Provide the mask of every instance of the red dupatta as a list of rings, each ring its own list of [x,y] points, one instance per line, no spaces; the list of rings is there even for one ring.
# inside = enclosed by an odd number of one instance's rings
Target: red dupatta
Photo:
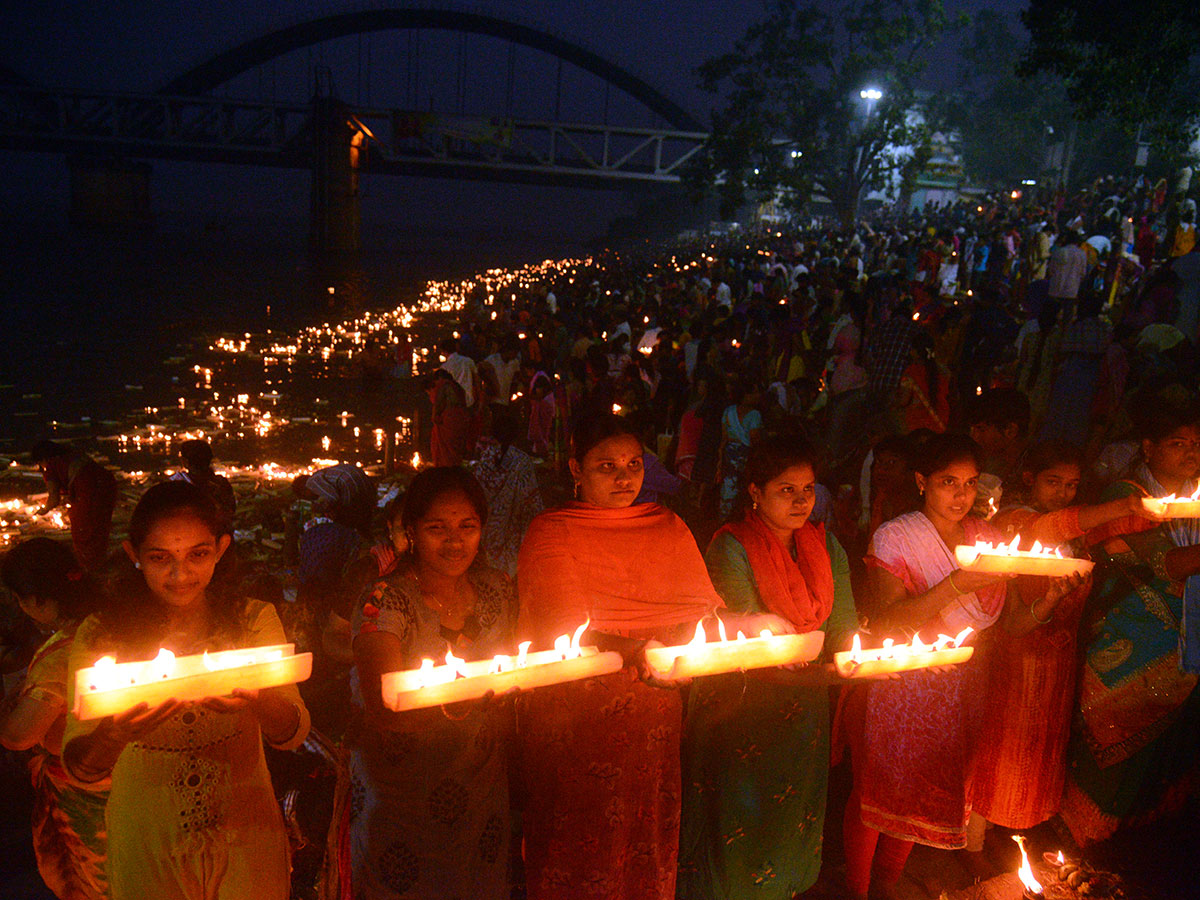
[[[674,627],[695,622],[724,605],[711,584],[702,556],[688,528],[678,516],[659,504],[640,504],[618,509],[603,508],[580,501],[536,516],[527,531],[518,556],[518,586],[520,601],[519,634],[535,641],[535,650],[548,646],[560,633],[569,633],[587,619],[597,631],[636,637],[665,636]]]
[[[769,611],[788,620],[801,632],[816,630],[829,618],[834,602],[834,583],[831,562],[826,545],[824,526],[808,522],[793,532],[797,558],[793,559],[788,550],[757,514],[751,512],[741,519],[724,525],[716,534],[729,533],[745,548],[758,592]]]

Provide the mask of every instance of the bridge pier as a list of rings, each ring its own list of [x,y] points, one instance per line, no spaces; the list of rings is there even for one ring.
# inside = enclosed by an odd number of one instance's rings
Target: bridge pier
[[[149,163],[108,157],[76,156],[68,160],[70,176],[70,220],[72,224],[87,227],[150,227],[153,223],[150,200],[150,183],[151,167]]]
[[[312,124],[314,144],[312,175],[312,196],[310,222],[310,250],[317,255],[339,255],[358,252],[361,244],[361,207],[358,179],[359,162],[365,136],[361,130],[351,123],[349,107],[337,99],[326,96],[316,96],[312,106]]]

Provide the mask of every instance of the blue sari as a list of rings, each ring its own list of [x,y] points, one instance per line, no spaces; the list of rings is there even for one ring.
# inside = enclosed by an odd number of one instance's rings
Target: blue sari
[[[1193,789],[1197,777],[1200,740],[1200,692],[1196,692],[1197,675],[1183,671],[1180,650],[1184,585],[1171,579],[1165,568],[1166,555],[1175,548],[1200,543],[1200,520],[1176,520],[1156,525],[1148,520],[1128,518],[1115,521],[1088,536],[1097,546],[1099,589],[1084,617],[1093,623],[1083,638],[1086,642],[1078,708],[1068,751],[1069,777],[1062,815],[1080,845],[1107,838],[1123,823],[1141,823],[1177,807]],[[1143,466],[1127,481],[1118,482],[1106,492],[1105,500],[1136,493],[1154,497],[1167,494]]]

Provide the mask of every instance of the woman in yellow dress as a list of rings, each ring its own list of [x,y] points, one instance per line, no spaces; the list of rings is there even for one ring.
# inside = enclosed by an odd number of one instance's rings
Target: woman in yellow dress
[[[105,815],[109,840],[107,871],[113,900],[200,900],[253,897],[257,900],[286,900],[290,893],[288,840],[264,758],[263,741],[279,749],[296,748],[307,736],[310,718],[294,684],[191,703],[170,700],[152,709],[143,704],[118,715],[83,722],[69,715],[62,758],[69,775],[82,784],[111,791]],[[71,652],[68,685],[73,687],[76,671],[109,654],[120,662],[154,658],[160,646],[182,655],[287,642],[273,606],[240,596],[233,585],[230,540],[214,502],[203,490],[185,482],[167,482],[149,489],[134,510],[124,548],[131,565],[99,613],[82,622]]]

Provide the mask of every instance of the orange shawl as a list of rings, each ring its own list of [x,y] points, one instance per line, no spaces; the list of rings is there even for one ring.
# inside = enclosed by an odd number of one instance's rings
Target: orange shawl
[[[535,517],[527,531],[518,556],[518,584],[520,604],[519,635],[534,642],[534,650],[548,648],[558,634],[571,632],[590,617],[592,628],[605,633],[641,637],[656,636],[677,625],[693,623],[723,605],[708,576],[702,556],[689,530],[680,518],[659,504],[639,504],[620,509],[607,509],[578,501]]]
[[[808,522],[793,532],[797,558],[792,559],[788,550],[757,515],[751,512],[741,519],[724,525],[716,534],[729,532],[745,549],[759,595],[769,611],[788,620],[801,632],[817,630],[829,617],[834,601],[834,582],[829,554],[826,546],[824,526]]]

